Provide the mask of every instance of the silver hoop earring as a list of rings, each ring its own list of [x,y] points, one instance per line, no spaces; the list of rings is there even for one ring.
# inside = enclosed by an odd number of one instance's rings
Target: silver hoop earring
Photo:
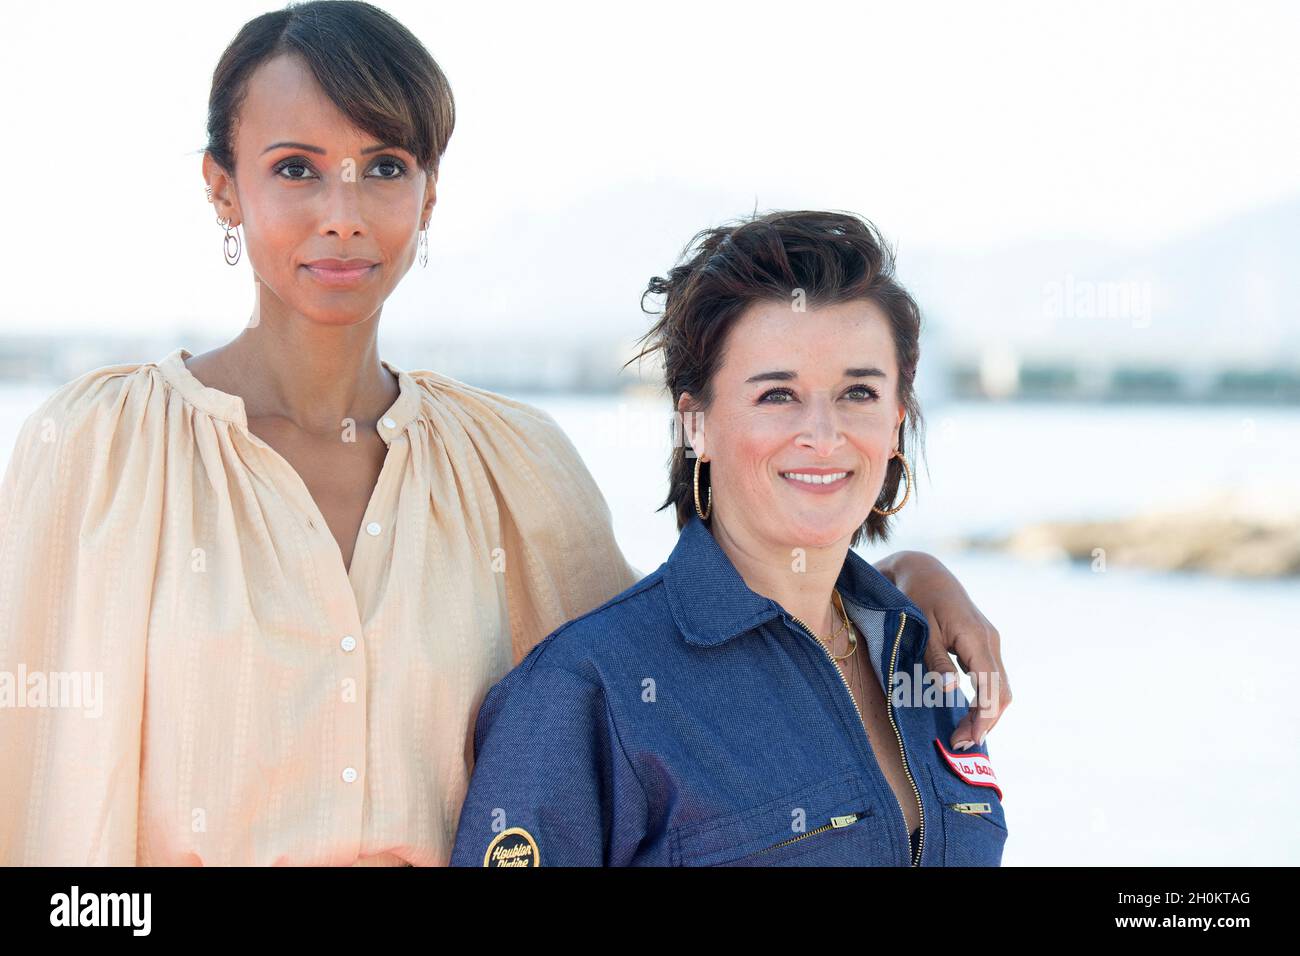
[[[217,216],[217,222],[227,231],[223,241],[223,250],[227,263],[232,266],[236,265],[241,255],[241,244],[237,232],[232,232],[229,225],[230,219]],[[205,189],[206,198],[208,202],[213,203],[212,188],[209,184]]]
[[[237,232],[232,232],[230,228],[230,219],[219,217],[217,221],[227,230],[223,242],[223,250],[227,263],[232,266],[236,265],[241,255],[241,244]]]
[[[427,226],[420,230],[418,242],[419,258],[421,267],[426,267],[428,258]]]

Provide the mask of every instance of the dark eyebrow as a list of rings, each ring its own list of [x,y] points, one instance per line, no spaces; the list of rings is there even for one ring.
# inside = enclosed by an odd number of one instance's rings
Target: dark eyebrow
[[[745,380],[747,384],[773,380],[786,381],[797,379],[797,373],[789,370],[775,370],[757,374]],[[887,378],[886,374],[881,369],[873,367],[847,368],[844,373],[845,377],[854,378],[876,377]]]
[[[263,154],[277,148],[294,148],[321,155],[325,154],[326,150],[320,147],[296,142],[286,141],[271,144],[263,150]],[[385,149],[399,149],[400,147],[384,144],[380,144],[365,148],[361,152],[363,156]]]

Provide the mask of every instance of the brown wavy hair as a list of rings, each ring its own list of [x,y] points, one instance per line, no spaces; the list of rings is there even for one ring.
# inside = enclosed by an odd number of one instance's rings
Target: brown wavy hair
[[[899,452],[922,447],[924,423],[913,385],[919,357],[920,308],[894,275],[894,253],[871,222],[846,211],[773,211],[702,230],[689,242],[667,277],[652,276],[640,301],[644,312],[646,295],[665,296],[659,319],[639,341],[641,349],[628,364],[654,352],[660,355],[674,411],[674,442],[669,464],[669,493],[659,510],[675,505],[679,531],[694,513],[694,458],[676,410],[681,395],[687,391],[696,399],[696,411],[706,411],[713,402],[713,377],[721,362],[724,344],[732,326],[750,304],[760,301],[791,302],[798,289],[803,291],[808,309],[862,299],[876,303],[889,319],[899,372],[897,392],[906,414],[899,435]],[[873,511],[853,535],[851,548],[864,541],[888,540],[890,518]],[[876,507],[891,508],[904,477],[902,462],[890,459]],[[704,497],[709,465],[701,466],[701,493]]]

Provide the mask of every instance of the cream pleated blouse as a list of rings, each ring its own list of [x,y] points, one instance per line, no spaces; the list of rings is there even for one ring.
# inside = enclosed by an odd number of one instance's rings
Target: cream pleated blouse
[[[183,364],[189,350],[177,349],[160,361],[98,368],[59,388],[24,423],[0,490],[0,865],[447,864],[472,765],[474,718],[485,692],[547,634],[638,580],[615,543],[608,507],[570,440],[548,414],[525,404],[432,372],[397,369],[401,394],[376,426],[389,450],[364,517],[350,570],[305,484],[284,458],[249,431],[242,398],[203,385]]]

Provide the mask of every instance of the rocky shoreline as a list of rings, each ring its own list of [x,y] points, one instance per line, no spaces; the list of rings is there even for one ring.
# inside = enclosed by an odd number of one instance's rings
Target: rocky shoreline
[[[960,543],[974,550],[995,550],[1031,560],[1070,560],[1102,567],[1113,565],[1172,571],[1194,571],[1235,578],[1300,578],[1300,514],[1290,512],[1280,517],[1225,512],[1221,509],[1197,508],[1114,520],[1046,522],[1027,526],[1008,535],[966,537]]]

